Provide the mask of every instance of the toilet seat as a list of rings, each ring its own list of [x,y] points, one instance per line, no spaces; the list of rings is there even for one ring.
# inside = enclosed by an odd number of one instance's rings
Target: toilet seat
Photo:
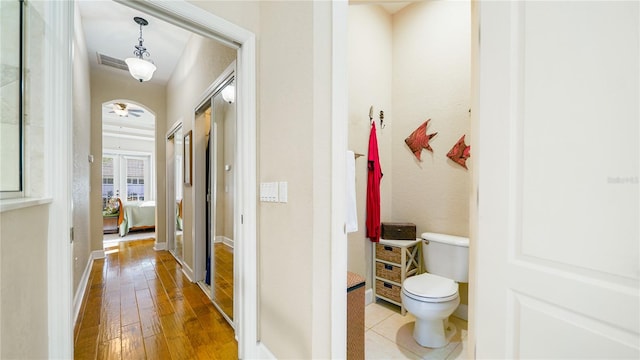
[[[402,286],[402,290],[406,296],[418,301],[435,303],[453,300],[458,297],[458,284],[452,280],[433,274],[425,273],[420,275],[410,277],[405,280]]]

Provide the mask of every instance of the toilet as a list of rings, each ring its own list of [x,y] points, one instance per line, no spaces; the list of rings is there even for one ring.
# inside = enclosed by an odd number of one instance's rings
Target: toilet
[[[468,238],[434,233],[422,233],[422,251],[424,266],[427,272],[407,278],[402,284],[401,299],[407,311],[414,315],[416,319],[413,335],[414,339],[422,346],[432,348],[439,348],[447,345],[456,330],[454,325],[448,323],[448,318],[456,309],[460,302],[458,290],[458,282],[468,283],[468,250],[469,242]]]

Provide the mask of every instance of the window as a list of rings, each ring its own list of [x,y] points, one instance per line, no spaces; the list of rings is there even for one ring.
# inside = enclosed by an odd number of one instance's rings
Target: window
[[[145,188],[144,184],[145,168],[145,164],[144,160],[140,159],[130,158],[126,158],[127,166],[127,176],[127,200],[132,201],[141,200],[141,201],[145,199]]]
[[[118,196],[115,192],[114,183],[114,158],[110,157],[103,157],[102,164],[102,195],[103,211],[107,207],[109,199]]]
[[[102,193],[103,209],[105,209],[111,197],[118,197],[125,201],[139,201],[152,200],[153,194],[152,186],[153,182],[150,176],[152,172],[152,166],[151,155],[141,155],[124,152],[119,154],[109,153],[103,154],[102,169]]]
[[[2,100],[0,107],[0,198],[41,197],[45,195],[47,185],[44,180],[44,172],[46,163],[44,147],[31,145],[45,143],[45,109],[44,91],[46,82],[51,73],[46,71],[51,63],[46,60],[45,44],[53,40],[44,16],[50,3],[40,1],[4,1],[0,2],[0,13],[2,17],[0,28],[0,63],[1,67],[0,96]]]

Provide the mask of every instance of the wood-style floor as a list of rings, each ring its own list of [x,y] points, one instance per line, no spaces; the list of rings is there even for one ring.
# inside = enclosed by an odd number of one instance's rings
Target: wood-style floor
[[[121,243],[115,249],[108,249],[106,258],[94,262],[89,281],[75,328],[75,359],[237,359],[237,346],[232,329],[197,285],[190,282],[182,273],[180,266],[167,251],[153,251],[153,239]]]
[[[215,260],[212,267],[214,275],[214,289],[212,297],[221,309],[231,318],[233,317],[233,249],[223,243],[214,243],[214,258]]]

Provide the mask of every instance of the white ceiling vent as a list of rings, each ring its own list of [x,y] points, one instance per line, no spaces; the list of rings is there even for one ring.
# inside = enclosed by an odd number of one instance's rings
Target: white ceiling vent
[[[97,52],[98,63],[102,65],[109,66],[118,69],[127,71],[129,70],[127,65],[123,60],[108,56]]]

